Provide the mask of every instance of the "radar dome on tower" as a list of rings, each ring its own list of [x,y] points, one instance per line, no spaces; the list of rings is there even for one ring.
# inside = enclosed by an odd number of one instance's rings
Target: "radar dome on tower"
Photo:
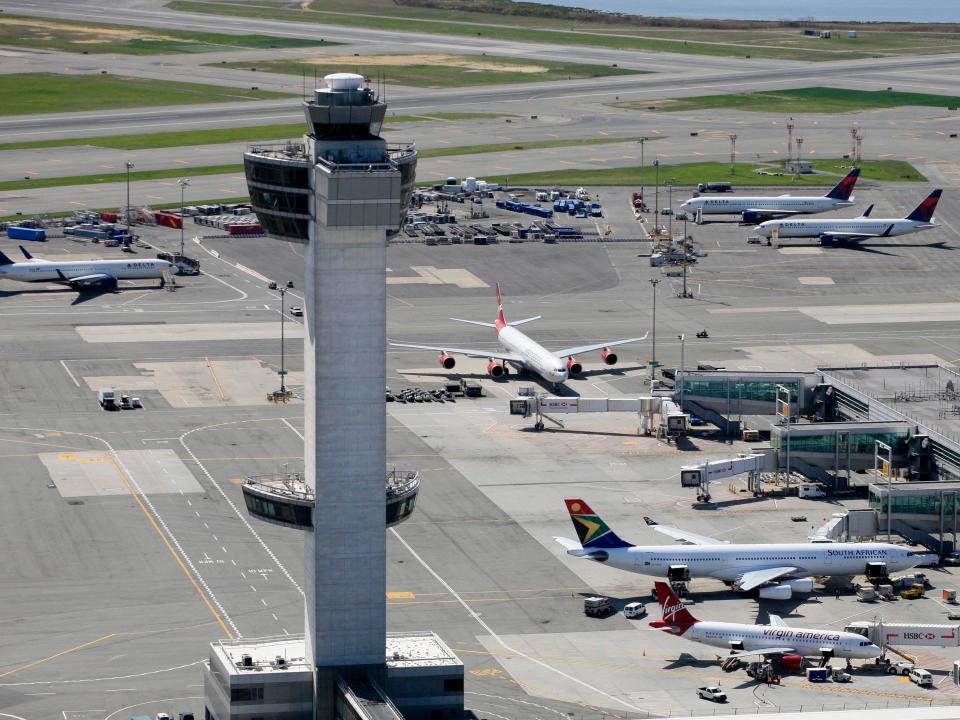
[[[324,81],[329,89],[335,91],[347,91],[360,89],[364,82],[364,76],[353,73],[334,73],[325,76]]]

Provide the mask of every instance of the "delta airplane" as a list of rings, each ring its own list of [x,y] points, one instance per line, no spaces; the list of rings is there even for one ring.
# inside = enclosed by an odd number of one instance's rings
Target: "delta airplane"
[[[852,205],[855,201],[851,195],[860,172],[860,168],[854,168],[829,192],[823,196],[792,196],[788,194],[772,197],[751,197],[747,196],[719,198],[695,197],[683,203],[680,209],[695,214],[699,209],[703,215],[738,214],[742,216],[742,222],[753,224],[770,219],[787,217],[792,215],[820,213]]]
[[[662,612],[662,620],[650,622],[650,626],[691,641],[732,651],[727,657],[779,656],[783,667],[800,669],[802,657],[818,656],[827,658],[868,659],[880,656],[882,651],[879,647],[855,633],[825,629],[790,628],[779,616],[769,614],[769,625],[698,621],[677,597],[666,582],[658,581],[655,585],[656,596]]]
[[[670,566],[686,566],[691,577],[702,577],[720,580],[741,591],[757,589],[760,599],[789,600],[794,593],[813,592],[813,576],[862,575],[868,562],[885,562],[889,572],[897,572],[935,561],[935,556],[912,552],[896,545],[885,543],[851,543],[735,544],[671,527],[660,525],[649,518],[643,519],[654,530],[690,544],[690,546],[637,546],[620,539],[582,499],[569,499],[565,501],[580,542],[561,537],[554,538],[571,556],[588,559],[623,570],[658,577],[667,577]]]
[[[39,259],[32,256],[23,246],[18,246],[28,262],[15,262],[0,251],[0,278],[28,283],[49,282],[68,285],[72,289],[80,291],[91,289],[102,290],[111,290],[117,288],[119,280],[146,279],[160,279],[163,287],[163,271],[169,271],[172,275],[178,272],[177,266],[167,261],[158,259],[130,260],[50,261]]]
[[[824,220],[771,220],[762,223],[755,228],[756,233],[768,238],[772,237],[776,230],[778,238],[808,237],[819,237],[821,244],[851,242],[858,242],[870,238],[899,236],[938,227],[933,221],[933,215],[942,193],[942,189],[936,189],[927,197],[906,218],[868,218],[871,207],[861,217],[855,218]]]
[[[492,323],[456,318],[451,319],[460,322],[495,328],[500,345],[508,351],[503,353],[457,348],[449,346],[432,346],[390,342],[391,346],[436,351],[440,352],[439,363],[445,369],[449,370],[455,367],[456,361],[452,354],[457,354],[488,359],[487,371],[489,375],[496,378],[507,374],[507,364],[535,373],[556,387],[562,384],[571,376],[579,375],[582,371],[582,364],[573,356],[597,350],[602,350],[601,356],[605,364],[610,366],[615,365],[619,357],[608,348],[620,345],[642,341],[646,336],[573,347],[558,351],[549,351],[514,327],[543,317],[537,316],[511,322],[506,321],[498,282],[496,289],[498,312],[496,323]]]

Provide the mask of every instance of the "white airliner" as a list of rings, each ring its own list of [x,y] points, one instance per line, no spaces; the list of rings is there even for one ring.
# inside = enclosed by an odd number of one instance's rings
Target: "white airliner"
[[[799,214],[815,214],[853,205],[854,199],[851,195],[860,172],[860,168],[854,168],[829,192],[823,196],[792,196],[788,194],[772,197],[766,196],[700,197],[692,198],[681,205],[682,210],[695,214],[699,209],[703,215],[737,214],[742,216],[742,223],[757,223],[767,219],[786,217]]]
[[[771,220],[762,223],[755,228],[756,233],[765,237],[773,237],[775,230],[779,238],[810,237],[819,237],[822,244],[832,243],[855,242],[876,237],[892,237],[921,231],[937,227],[933,220],[935,210],[942,193],[942,189],[936,189],[920,203],[920,205],[904,218],[869,218],[869,210],[860,217],[855,218],[824,220],[801,219],[785,220]]]
[[[450,370],[455,367],[456,362],[452,354],[488,358],[487,373],[493,377],[500,377],[507,373],[506,364],[533,372],[556,386],[566,381],[571,375],[576,376],[582,372],[582,364],[575,359],[575,355],[602,349],[601,356],[606,365],[614,365],[618,359],[617,355],[608,349],[612,347],[644,340],[646,336],[573,347],[558,351],[549,351],[514,327],[538,319],[542,316],[537,316],[511,322],[505,320],[499,283],[496,289],[498,313],[496,323],[490,323],[456,318],[452,320],[496,329],[499,342],[508,352],[502,353],[443,346],[433,346],[390,342],[391,346],[440,351],[439,361],[442,368]]]
[[[145,279],[160,279],[164,285],[163,271],[169,271],[172,275],[178,272],[177,266],[167,261],[158,259],[128,260],[51,261],[35,258],[21,245],[20,250],[28,261],[16,263],[0,251],[0,278],[28,283],[49,282],[67,285],[75,290],[84,290],[88,289],[107,290],[116,288],[119,280]]]
[[[788,662],[811,656],[865,659],[878,657],[882,650],[859,634],[828,629],[791,628],[778,616],[769,614],[770,624],[766,625],[705,621],[698,621],[677,597],[666,582],[658,581],[654,585],[662,613],[662,620],[650,622],[650,626],[688,640],[731,651],[726,657],[779,656],[785,666],[799,668],[799,662]]]
[[[822,542],[779,544],[735,544],[675,528],[661,525],[650,519],[644,519],[652,529],[691,545],[637,546],[620,539],[582,499],[566,499],[565,503],[580,541],[559,537],[554,538],[571,556],[593,560],[622,570],[658,577],[666,577],[671,566],[684,566],[691,576],[721,580],[742,591],[757,589],[761,599],[787,600],[795,593],[813,592],[813,576],[856,575],[865,573],[867,562],[884,562],[888,572],[897,572],[936,561],[935,556],[912,552],[902,547],[886,543],[844,543]]]

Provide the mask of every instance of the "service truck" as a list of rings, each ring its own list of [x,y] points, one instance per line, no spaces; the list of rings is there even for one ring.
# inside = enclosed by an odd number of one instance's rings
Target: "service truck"
[[[718,703],[723,703],[727,701],[727,697],[720,687],[716,686],[705,686],[697,688],[697,694],[699,698],[706,699]]]
[[[115,390],[111,389],[103,389],[98,392],[99,403],[104,410],[118,410],[119,408],[116,395]]]
[[[8,239],[36,241],[46,241],[46,234],[43,228],[24,227],[13,225],[8,227],[7,232]]]
[[[727,182],[710,182],[706,183],[699,183],[697,187],[700,192],[731,192],[733,189],[731,183]]]

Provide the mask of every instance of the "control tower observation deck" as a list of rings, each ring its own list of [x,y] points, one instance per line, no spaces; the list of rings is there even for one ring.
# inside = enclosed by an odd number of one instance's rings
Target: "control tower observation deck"
[[[309,131],[300,142],[256,144],[244,156],[245,172],[252,205],[266,233],[274,238],[306,244],[309,240],[311,223],[315,221],[326,227],[381,227],[390,235],[398,230],[413,193],[417,155],[413,143],[389,144],[379,136],[387,108],[363,82],[362,76],[346,73],[326,76],[327,87],[315,90],[314,99],[303,103]],[[338,173],[365,173],[371,177],[362,186],[371,193],[362,198],[351,196],[335,178]]]

